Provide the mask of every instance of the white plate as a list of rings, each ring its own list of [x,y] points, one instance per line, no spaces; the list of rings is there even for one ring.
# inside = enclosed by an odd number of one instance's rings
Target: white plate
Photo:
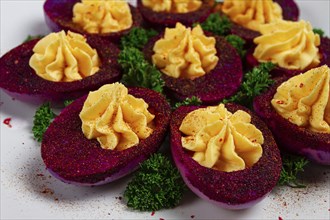
[[[65,218],[74,219],[86,218],[91,219],[101,218],[114,219],[237,219],[290,219],[329,219],[330,211],[329,185],[330,171],[329,167],[324,167],[312,164],[308,168],[303,177],[304,182],[308,187],[301,189],[295,189],[284,186],[275,188],[268,197],[254,207],[246,210],[236,211],[230,211],[219,208],[202,200],[190,192],[186,193],[181,205],[174,209],[158,211],[153,214],[149,212],[140,212],[129,210],[120,198],[131,176],[107,185],[98,187],[78,187],[66,184],[54,178],[47,172],[40,156],[40,145],[32,139],[31,129],[34,112],[38,105],[30,103],[26,103],[13,99],[1,91],[0,105],[1,133],[1,219],[44,219],[48,218],[55,219],[61,219]],[[44,2],[39,0],[29,1],[1,0],[1,55],[18,45],[25,39],[27,35],[46,34],[48,30],[44,22],[42,6]],[[329,0],[299,0],[298,4],[301,12],[301,18],[310,21],[314,27],[322,28],[329,37]],[[11,128],[2,122],[7,118],[11,118]]]

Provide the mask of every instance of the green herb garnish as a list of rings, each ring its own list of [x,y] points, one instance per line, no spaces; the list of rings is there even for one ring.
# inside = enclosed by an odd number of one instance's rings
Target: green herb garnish
[[[158,69],[153,65],[152,65],[144,58],[144,54],[140,51],[148,41],[149,39],[157,34],[157,32],[153,30],[148,30],[141,28],[133,28],[128,35],[121,39],[121,45],[122,49],[119,55],[118,62],[121,66],[124,73],[121,82],[127,86],[136,86],[148,88],[152,89],[158,92],[162,93],[164,84],[165,84]]]
[[[28,35],[27,38],[22,42],[25,43],[32,40],[42,38],[45,36],[43,35]]]
[[[187,106],[189,105],[198,106],[202,104],[202,102],[199,97],[193,96],[189,98],[187,98],[181,102],[179,102],[175,103],[174,108],[175,109],[176,109],[181,106]]]
[[[140,165],[140,169],[128,185],[124,193],[124,197],[127,201],[127,206],[140,211],[156,211],[161,209],[172,208],[178,205],[181,200],[186,189],[186,187],[178,171],[168,158],[161,154],[158,153],[151,156],[151,158],[145,161]]]
[[[222,16],[221,17],[219,13],[212,13],[214,14],[210,14],[210,15],[204,22],[200,24],[203,30],[211,32],[217,35],[225,36],[226,35],[230,32],[230,29],[232,24],[228,17],[224,15]],[[195,27],[198,24],[194,24]]]
[[[120,41],[121,47],[122,49],[126,47],[132,47],[140,49],[142,49],[146,43],[147,43],[150,38],[155,36],[158,34],[155,30],[151,29],[136,28],[132,28],[132,29],[129,34],[121,38],[121,43]]]
[[[75,101],[73,100],[65,100],[63,104],[64,104],[65,107],[69,105],[73,102]]]
[[[51,122],[55,117],[56,116],[50,106],[50,103],[45,103],[39,107],[36,111],[34,117],[33,126],[32,131],[35,138],[38,142],[41,142],[43,137],[43,135],[49,126]]]
[[[162,93],[164,84],[160,71],[154,66],[145,60],[143,53],[137,49],[132,47],[125,47],[119,54],[118,62],[123,69],[124,73],[122,79],[122,83],[128,86],[136,86],[148,88],[152,89],[158,92]]]
[[[325,36],[324,35],[324,31],[322,29],[314,28],[313,31],[314,33],[319,35],[321,37]]]
[[[227,41],[229,43],[235,48],[240,56],[240,57],[244,57],[246,53],[246,52],[245,48],[244,50],[245,40],[240,37],[236,35],[227,35],[225,38]]]
[[[233,96],[228,99],[223,100],[223,103],[235,102],[236,103],[243,105],[247,107],[252,108],[252,104],[254,97],[255,97],[265,91],[268,87],[274,83],[275,82],[271,79],[271,75],[269,73],[275,66],[273,63],[269,62],[265,63],[261,63],[259,66],[255,67],[249,72],[245,74],[242,85],[240,87],[238,92]]]
[[[279,181],[278,184],[281,185],[287,185],[294,188],[301,188],[305,187],[305,185],[297,182],[297,176],[300,172],[304,171],[304,167],[308,164],[308,160],[303,157],[287,154],[283,154],[282,157],[282,168]]]

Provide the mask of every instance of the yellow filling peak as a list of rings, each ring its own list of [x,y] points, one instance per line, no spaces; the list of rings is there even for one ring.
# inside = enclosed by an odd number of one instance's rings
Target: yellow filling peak
[[[228,172],[242,170],[255,164],[262,155],[262,146],[264,139],[261,131],[256,128],[251,122],[251,116],[245,111],[239,110],[232,114],[232,113],[227,110],[223,104],[205,108],[201,108],[191,112],[185,117],[179,129],[186,136],[182,138],[182,146],[186,149],[194,152],[193,159],[201,165],[206,167]]]
[[[144,6],[149,8],[156,12],[160,12],[179,13],[186,13],[198,10],[201,6],[203,1],[199,0],[142,0],[142,3]]]
[[[302,20],[297,22],[287,21],[281,20],[283,21],[278,21],[271,24],[265,24],[260,27],[260,31],[262,35],[254,39],[254,42],[257,46],[253,54],[256,59],[261,62],[265,62],[270,61],[286,69],[296,69],[303,70],[307,68],[311,68],[317,66],[320,62],[320,56],[318,47],[320,44],[320,38],[318,34],[314,34],[312,27],[310,23]]]
[[[83,29],[89,33],[107,33],[118,32],[127,29],[131,27],[133,23],[132,17],[129,6],[127,2],[123,0],[84,0],[75,4],[73,8],[73,22],[79,24]]]
[[[40,40],[33,49],[34,53],[30,59],[29,64],[35,71],[37,75],[47,80],[57,82],[69,82],[83,79],[96,73],[99,69],[100,61],[96,50],[91,48],[86,41],[84,36],[69,31],[66,35],[64,31],[56,33],[51,33]]]
[[[252,30],[259,31],[261,24],[266,24],[282,18],[282,10],[279,4],[276,3],[271,0],[225,0],[222,7],[222,11],[229,16],[231,20],[247,28]]]
[[[82,122],[82,130],[84,134],[88,139],[92,139],[96,138],[102,148],[114,150],[124,150],[138,144],[141,139],[146,139],[153,131],[151,124],[155,116],[148,111],[148,104],[142,99],[129,95],[126,87],[119,83],[115,83],[102,86],[101,88],[94,92],[90,92],[79,115]]]
[[[215,47],[216,41],[214,37],[206,37],[204,34],[202,29],[199,25],[191,30],[191,28],[187,28],[180,23],[177,23],[175,28],[166,28],[164,37],[156,42],[153,49],[154,53],[152,60],[155,65],[166,75],[176,78],[186,78],[193,79],[204,75],[215,67],[219,59],[216,55],[217,51]]]
[[[298,126],[307,128],[315,132],[326,133],[330,133],[330,70],[328,66],[325,65],[318,68],[312,69],[302,74],[293,77],[279,86],[275,95],[271,102],[276,111],[284,118],[288,120],[292,123]]]

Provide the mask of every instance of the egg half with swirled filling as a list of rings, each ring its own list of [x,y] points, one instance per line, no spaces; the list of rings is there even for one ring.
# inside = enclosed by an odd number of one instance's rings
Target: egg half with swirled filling
[[[119,51],[117,46],[102,39],[89,36],[84,36],[78,33],[61,31],[52,33],[42,38],[29,41],[22,44],[3,55],[0,60],[0,88],[17,98],[27,101],[50,101],[61,102],[64,100],[75,99],[88,93],[89,91],[97,89],[102,85],[115,82],[120,80],[121,76],[120,66],[117,62]]]
[[[299,74],[312,68],[320,66],[325,64],[330,66],[330,57],[329,59],[330,51],[330,39],[326,37],[322,37],[318,34],[314,32],[313,28],[309,22],[302,20],[294,22],[290,21],[279,20],[269,24],[265,24],[260,26],[261,35],[255,38],[254,41],[255,46],[247,53],[246,59],[249,66],[255,66],[262,62],[271,62],[276,64],[276,68],[270,73],[274,76],[291,76]]]
[[[297,21],[299,16],[299,9],[297,5],[294,0],[229,0],[224,0],[223,3],[218,3],[213,11],[226,15],[232,22],[231,29],[231,33],[239,36],[247,41],[251,47],[254,38],[260,35],[260,26],[264,24],[268,24],[274,22],[278,20],[286,20]]]
[[[172,118],[170,123],[171,141],[171,149],[174,160],[185,182],[194,193],[200,197],[223,208],[234,209],[242,209],[250,207],[259,202],[266,197],[276,184],[279,178],[282,164],[279,150],[275,142],[271,133],[263,121],[257,117],[254,113],[244,107],[234,104],[221,104],[217,106],[200,107],[196,106],[184,106],[179,108],[172,114]]]
[[[147,60],[159,69],[165,82],[165,89],[171,98],[178,100],[183,100],[188,97],[195,96],[199,97],[203,103],[215,103],[234,94],[240,85],[243,76],[241,59],[236,50],[222,37],[206,33],[202,29],[199,25],[193,28],[187,27],[178,22],[174,28],[166,28],[164,32],[150,39],[144,48],[143,51]]]
[[[171,110],[169,105],[162,95],[152,90],[144,88],[127,88],[123,85],[118,83],[104,85],[96,91],[90,92],[88,96],[84,96],[78,99],[64,109],[59,116],[57,116],[48,128],[43,137],[41,148],[41,154],[47,170],[56,177],[65,182],[80,185],[99,185],[114,181],[128,174],[136,169],[140,163],[149,158],[149,156],[158,150],[165,136],[170,118]]]
[[[152,27],[157,29],[165,27],[171,27],[175,26],[177,22],[179,22],[187,26],[190,26],[195,23],[200,23],[204,21],[209,15],[215,0],[137,0],[137,6],[145,22]]]
[[[254,108],[256,112],[267,124],[273,133],[276,140],[280,148],[289,152],[303,156],[314,162],[326,165],[330,165],[330,69],[326,64],[292,77],[284,77],[277,79],[276,83],[267,91],[254,99]]]
[[[61,0],[62,1],[54,0],[46,0],[44,4],[44,14],[46,23],[51,30],[56,32],[62,30],[69,30],[88,36],[99,37],[112,42],[118,42],[122,36],[128,34],[133,27],[140,27],[142,20],[142,18],[138,10],[124,0]]]

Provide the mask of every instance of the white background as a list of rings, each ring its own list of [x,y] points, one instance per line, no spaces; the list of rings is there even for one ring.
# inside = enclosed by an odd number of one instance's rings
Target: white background
[[[153,214],[149,212],[138,212],[128,209],[120,198],[131,175],[113,183],[98,187],[77,187],[63,183],[48,174],[41,159],[39,143],[33,140],[31,132],[33,116],[38,104],[26,103],[13,99],[0,90],[1,172],[1,219],[79,219],[83,218],[94,219],[98,218],[117,219],[247,219],[304,219],[330,219],[330,200],[329,196],[330,168],[312,164],[308,166],[302,179],[308,188],[296,189],[285,187],[276,187],[267,198],[254,207],[246,210],[234,211],[224,210],[202,200],[190,192],[186,193],[181,205],[171,210],[158,211]],[[1,0],[1,55],[22,43],[28,34],[34,35],[50,33],[44,22],[42,5],[44,1],[12,0]],[[301,19],[309,20],[314,27],[322,28],[329,37],[329,0],[301,0],[297,2],[300,8]],[[12,118],[11,128],[4,124],[3,120],[9,117]]]

